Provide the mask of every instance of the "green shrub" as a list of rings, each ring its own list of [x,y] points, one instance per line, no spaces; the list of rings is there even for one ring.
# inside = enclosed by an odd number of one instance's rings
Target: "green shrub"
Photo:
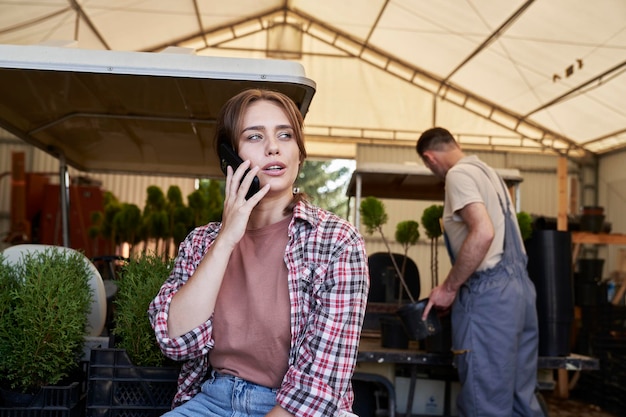
[[[521,234],[523,240],[527,240],[532,236],[533,228],[532,224],[533,220],[531,216],[527,212],[521,211],[516,215]]]
[[[119,288],[115,302],[115,327],[113,332],[116,337],[116,347],[125,349],[133,363],[138,366],[161,366],[171,364],[160,350],[148,318],[147,310],[152,299],[156,296],[162,285],[169,275],[173,266],[173,260],[165,261],[159,256],[152,254],[143,254],[135,258],[131,258],[127,264],[123,266],[118,283]]]
[[[80,252],[48,249],[42,252],[26,252],[16,265],[9,265],[3,255],[0,259],[0,349],[0,376],[6,388],[27,393],[34,393],[41,387],[58,383],[77,367],[83,350],[92,298],[88,262]]]

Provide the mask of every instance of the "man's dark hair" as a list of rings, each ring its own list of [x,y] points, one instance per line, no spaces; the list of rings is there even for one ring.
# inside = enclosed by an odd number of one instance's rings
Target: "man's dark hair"
[[[458,146],[453,136],[447,129],[439,127],[434,127],[423,132],[417,142],[416,146],[416,150],[419,156],[421,157],[425,151],[432,150],[440,150],[450,145]]]

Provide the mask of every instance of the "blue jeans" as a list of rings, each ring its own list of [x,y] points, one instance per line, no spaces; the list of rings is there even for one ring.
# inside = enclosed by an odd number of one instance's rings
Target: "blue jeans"
[[[178,407],[163,415],[163,417],[197,417],[201,416],[208,417],[264,417],[276,404],[276,398],[277,390],[255,384],[234,376],[219,373],[212,371],[210,376],[202,385],[201,390],[195,397]]]

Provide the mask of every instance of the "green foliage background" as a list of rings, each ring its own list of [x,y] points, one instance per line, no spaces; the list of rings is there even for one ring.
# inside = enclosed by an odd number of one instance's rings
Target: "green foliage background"
[[[115,246],[125,243],[130,245],[130,253],[134,253],[134,246],[143,242],[144,254],[148,247],[147,242],[155,242],[155,252],[166,258],[174,253],[179,244],[193,228],[214,221],[219,221],[222,216],[225,180],[200,179],[198,188],[188,195],[186,205],[179,186],[170,186],[165,194],[158,186],[147,186],[145,204],[142,210],[134,204],[120,202],[111,192],[105,192],[105,203],[103,212],[95,212],[91,214],[92,225],[89,231],[90,238],[101,236],[111,242],[112,246],[100,251],[108,254],[117,253]],[[348,199],[345,194],[351,171],[347,165],[335,164],[331,161],[305,161],[300,170],[295,186],[307,195],[311,202],[336,214],[345,218],[348,214]]]
[[[296,186],[307,195],[312,203],[320,207],[330,211],[342,217],[346,218],[348,213],[348,199],[346,195],[347,185],[350,179],[351,169],[346,165],[335,164],[330,160],[321,161],[307,160],[303,164],[296,182]]]

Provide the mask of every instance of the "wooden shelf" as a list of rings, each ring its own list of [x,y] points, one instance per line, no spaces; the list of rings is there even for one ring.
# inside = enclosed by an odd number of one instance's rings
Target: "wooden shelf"
[[[611,244],[626,245],[626,235],[624,234],[590,233],[592,232],[572,232],[572,242],[575,244]]]
[[[588,232],[571,232],[573,247],[572,259],[575,263],[580,253],[580,248],[582,244],[597,244],[601,245],[605,244],[622,245],[626,245],[626,234],[620,234],[594,233]]]

